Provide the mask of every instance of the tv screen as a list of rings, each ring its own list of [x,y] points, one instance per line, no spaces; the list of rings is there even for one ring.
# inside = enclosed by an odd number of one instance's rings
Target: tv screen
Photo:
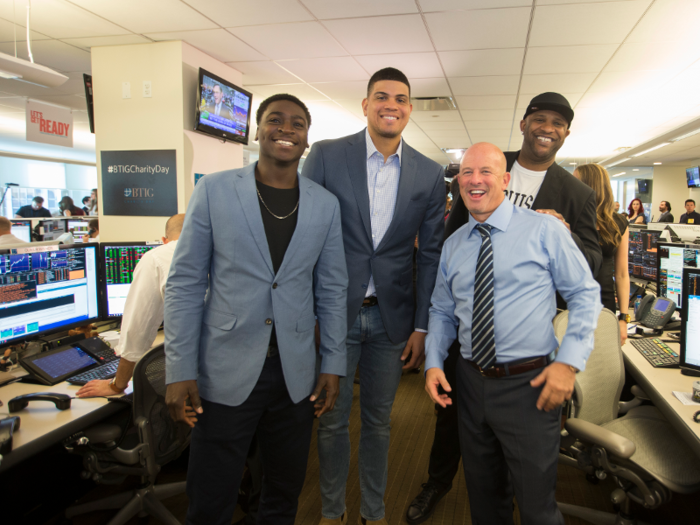
[[[648,193],[649,189],[649,180],[639,179],[637,180],[638,188],[638,193]]]
[[[688,188],[696,188],[700,187],[700,167],[696,166],[696,167],[687,168],[686,170],[687,184]]]
[[[87,107],[89,122],[90,132],[94,134],[95,133],[94,120],[93,89],[92,86],[92,76],[87,74],[83,74],[84,86],[86,99],[87,103]]]
[[[195,130],[207,134],[226,140],[236,142],[247,145],[250,126],[250,112],[252,104],[252,94],[245,90],[205,70],[200,68],[199,73],[199,84]]]

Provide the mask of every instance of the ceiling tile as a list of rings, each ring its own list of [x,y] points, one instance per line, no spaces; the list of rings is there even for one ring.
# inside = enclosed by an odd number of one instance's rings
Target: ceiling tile
[[[560,92],[566,92],[581,93],[586,91],[597,76],[593,73],[586,73],[578,74],[571,73],[567,74],[545,75],[523,75],[520,92],[527,93]]]
[[[247,61],[264,60],[266,57],[258,52],[224,29],[211,29],[209,30],[187,31],[155,33],[147,33],[146,36],[156,41],[162,41],[181,40],[197,48],[207,54],[223,62],[238,61]]]
[[[383,68],[388,67],[393,67],[402,71],[409,79],[441,77],[444,74],[437,56],[435,52],[427,52],[425,53],[405,53],[381,55],[373,55],[355,56],[355,58],[365,69],[370,74]]]
[[[126,45],[148,43],[152,41],[151,39],[139,35],[131,34],[125,35],[98,37],[92,37],[69,39],[61,39],[64,43],[87,50],[93,47],[104,46]]]
[[[326,101],[329,99],[311,87],[305,84],[279,84],[277,85],[258,85],[246,86],[249,90],[263,99],[275,94],[284,93],[292,94],[304,101]]]
[[[464,131],[465,127],[463,121],[440,121],[439,119],[435,119],[435,122],[431,121],[425,121],[420,123],[420,128],[425,131],[438,130],[460,130]]]
[[[44,40],[32,43],[32,51],[35,62],[63,72],[72,71],[91,71],[91,66],[90,53],[56,40]],[[0,44],[0,51],[9,54],[14,54],[14,44]],[[18,57],[28,60],[28,56],[26,46],[23,49],[18,46]]]
[[[461,122],[461,117],[459,112],[455,110],[448,110],[446,111],[437,111],[433,112],[429,111],[413,111],[411,114],[411,120],[416,122],[420,128],[422,122],[438,122],[436,121],[445,122]]]
[[[292,59],[347,56],[348,52],[344,50],[319,22],[301,22],[300,23],[278,24],[250,27],[237,27],[229,29],[232,33],[271,59]]]
[[[460,112],[465,121],[489,121],[498,120],[503,121],[513,119],[513,110],[464,110]]]
[[[605,69],[606,72],[652,70],[681,70],[700,59],[700,46],[688,46],[682,42],[647,42],[645,43],[626,43],[622,45]]]
[[[362,98],[358,98],[344,99],[334,98],[334,102],[338,103],[344,108],[364,120],[365,119],[362,108],[361,103]]]
[[[528,7],[532,6],[532,1],[526,0],[421,0],[421,7],[423,12],[465,10],[482,9],[489,8],[520,7]]]
[[[563,46],[557,47],[530,47],[527,53],[524,74],[549,74],[572,73],[596,73],[600,72],[618,48],[618,44],[600,45]]]
[[[414,97],[451,96],[452,94],[445,78],[426,78],[422,79],[409,79],[411,86],[411,96]]]
[[[436,139],[435,142],[439,148],[449,149],[468,148],[473,142],[467,138],[442,138],[440,139]]]
[[[80,109],[84,110],[87,106],[87,102],[84,96],[72,95],[53,95],[41,97],[41,100],[52,103],[72,108],[73,109]]]
[[[340,1],[318,0],[300,0],[314,15],[320,19],[351,18],[357,17],[360,13],[366,17],[370,17],[382,15],[389,15],[409,13],[418,13],[415,0],[344,0]]]
[[[455,51],[444,51],[439,53],[447,77],[503,75],[519,75],[521,71],[524,53],[524,48],[516,48],[512,49],[498,49]]]
[[[73,38],[93,36],[119,35],[125,33],[124,28],[118,26],[118,22],[106,20],[70,3],[59,0],[33,0],[31,4],[31,21],[30,26],[33,30],[53,38]],[[16,3],[18,22],[26,20],[26,1],[19,2],[1,2],[0,7],[0,17],[10,20],[14,20],[13,10]]]
[[[199,12],[223,27],[233,27],[307,21],[315,20],[313,15],[298,2],[287,0],[256,0],[252,2],[248,0],[182,0]]]
[[[430,130],[425,132],[429,137],[435,141],[438,141],[442,139],[452,138],[453,139],[459,139],[464,141],[468,140],[469,136],[466,130],[463,128],[460,130]]]
[[[113,22],[133,32],[141,34],[148,33],[211,29],[218,28],[217,24],[199,13],[180,0],[121,0],[117,1],[89,0],[71,0],[71,2],[97,15]],[[83,36],[95,36],[94,32]],[[117,34],[124,32],[120,30]]]
[[[272,61],[252,61],[250,62],[229,62],[228,65],[243,73],[243,85],[292,83],[299,82],[299,79]]]
[[[670,80],[664,76],[662,71],[636,71],[634,72],[605,72],[600,74],[589,90],[589,93],[611,92],[623,97],[626,92],[628,96],[631,92],[648,91]]]
[[[530,8],[513,8],[509,9],[488,9],[463,12],[437,13],[430,13],[425,15],[435,47],[438,51],[453,50],[514,48],[521,48],[525,46],[530,14]]]
[[[367,80],[361,81],[330,82],[322,83],[314,83],[311,85],[332,99],[353,100],[361,110],[361,101],[366,97],[367,89]]]
[[[645,16],[634,29],[626,41],[627,43],[684,41],[693,45],[697,42],[698,19],[700,21],[700,3],[696,0],[656,0]]]
[[[321,82],[350,81],[369,80],[369,76],[361,66],[351,57],[333,57],[329,58],[318,58],[284,61],[278,63],[306,82]]]
[[[512,95],[490,96],[487,95],[483,96],[456,96],[455,98],[460,110],[494,109],[511,109],[515,106],[516,96]]]
[[[514,75],[508,76],[498,76],[466,77],[450,78],[450,84],[455,96],[460,95],[470,96],[483,95],[516,95],[518,88],[519,76]]]
[[[401,15],[370,18],[359,18],[327,21],[323,22],[329,32],[352,54],[357,55],[382,54],[408,52],[425,52],[432,51],[433,47],[422,19],[419,15]],[[358,35],[367,35],[367,38],[358,38]]]
[[[16,37],[19,47],[19,42],[23,42],[24,47],[27,47],[24,43],[26,40],[26,27],[22,25],[13,23],[11,18],[7,20],[0,18],[0,43],[10,42],[14,42]],[[30,30],[30,37],[32,42],[39,40],[51,39],[52,38],[48,36],[33,30]]]
[[[512,127],[513,122],[511,118],[507,120],[498,121],[484,120],[473,120],[465,121],[466,126],[470,131],[475,130],[483,131],[488,130],[499,130],[501,134],[506,133],[509,135]]]
[[[550,46],[553,39],[553,28],[561,28],[557,33],[556,41],[558,45],[620,44],[630,32],[651,2],[651,0],[629,0],[626,1],[544,6],[537,8],[530,36],[529,45],[534,47],[541,46]]]

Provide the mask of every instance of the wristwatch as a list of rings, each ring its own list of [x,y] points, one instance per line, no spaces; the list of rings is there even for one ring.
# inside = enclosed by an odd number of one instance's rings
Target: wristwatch
[[[114,394],[119,394],[123,393],[126,388],[121,389],[118,387],[116,385],[115,380],[116,382],[116,377],[112,379],[113,380],[109,383],[109,387],[116,393]]]
[[[630,323],[631,321],[631,316],[627,313],[619,313],[618,318],[621,321],[625,321],[626,323]]]

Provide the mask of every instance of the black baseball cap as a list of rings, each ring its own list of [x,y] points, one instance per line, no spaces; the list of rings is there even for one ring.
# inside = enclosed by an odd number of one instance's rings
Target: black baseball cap
[[[574,113],[568,101],[563,95],[552,92],[546,92],[535,97],[531,100],[523,117],[524,120],[529,115],[537,111],[544,110],[549,110],[554,111],[562,115],[565,119],[570,127],[572,121],[574,117]]]

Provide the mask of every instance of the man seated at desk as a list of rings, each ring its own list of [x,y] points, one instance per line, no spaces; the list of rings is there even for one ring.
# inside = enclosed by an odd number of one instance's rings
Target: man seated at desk
[[[12,225],[11,221],[4,217],[0,217],[0,245],[11,244],[17,244],[26,242],[12,234],[11,229],[12,229]]]
[[[166,283],[178,239],[182,230],[185,214],[173,215],[167,222],[163,239],[164,245],[148,251],[140,260],[134,271],[133,278],[124,309],[119,342],[115,350],[121,357],[115,378],[111,379],[90,381],[77,392],[77,397],[93,397],[120,394],[126,389],[131,378],[136,364],[151,348],[164,317],[164,296]]]

